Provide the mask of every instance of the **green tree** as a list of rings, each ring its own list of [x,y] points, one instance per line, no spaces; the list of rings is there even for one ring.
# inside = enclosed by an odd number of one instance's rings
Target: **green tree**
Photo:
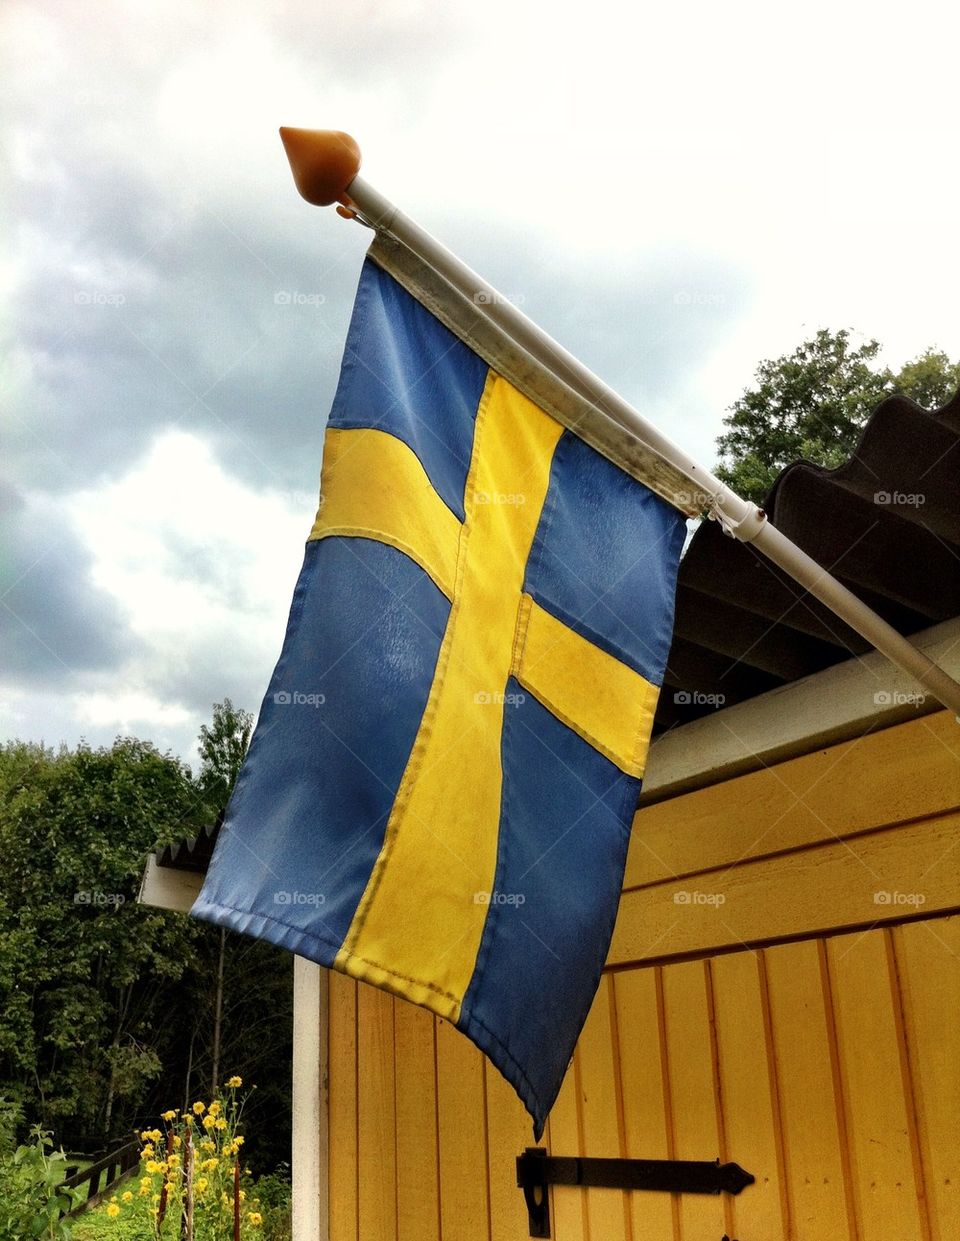
[[[191,1016],[191,1077],[198,1089],[213,1095],[226,1072],[239,1071],[245,1079],[259,1084],[249,1101],[250,1115],[256,1123],[253,1149],[270,1165],[288,1157],[290,1092],[287,1067],[292,1036],[292,956],[272,945],[201,924],[193,965],[186,982]],[[227,804],[248,746],[254,717],[227,699],[213,706],[212,724],[201,726],[198,747],[202,764],[197,782],[208,819],[212,823]]]
[[[912,361],[905,364],[892,380],[892,390],[907,396],[926,410],[940,409],[950,401],[960,388],[960,360],[953,363],[943,351],[928,348],[925,352]]]
[[[941,351],[929,349],[895,373],[876,364],[881,345],[875,339],[856,346],[846,328],[834,333],[823,328],[791,353],[761,362],[755,373],[755,382],[732,406],[723,424],[729,429],[716,441],[721,457],[716,473],[720,479],[746,498],[762,503],[782,468],[801,458],[833,469],[850,456],[873,409],[886,396],[901,392],[929,410],[944,406],[960,385],[960,362],[954,363]]]
[[[198,744],[201,761],[198,783],[205,805],[214,818],[226,805],[249,745],[253,721],[253,717],[249,712],[235,707],[228,696],[220,703],[214,704],[211,726],[201,725]]]
[[[201,725],[198,744],[201,766],[198,783],[204,803],[213,821],[225,808],[248,748],[253,720],[251,713],[234,707],[228,696],[220,703],[214,704],[212,725]],[[208,1089],[211,1096],[218,1089],[220,1081],[224,984],[227,953],[227,933],[222,928],[216,936],[212,988],[212,1032],[210,1042],[210,1080]]]
[[[50,751],[17,743],[0,749],[0,1057],[0,1091],[21,1102],[27,1117],[49,1127],[66,1128],[72,1142],[124,1130],[161,1068],[165,1051],[164,995],[186,970],[197,931],[183,918],[135,902],[146,855],[158,844],[175,840],[196,831],[197,796],[187,767],[139,740],[123,739],[108,748]]]
[[[20,741],[0,747],[0,1152],[35,1122],[75,1149],[91,1149],[145,1124],[189,1092],[208,1093],[212,1081],[236,1072],[258,1087],[249,1103],[258,1128],[248,1152],[257,1167],[272,1168],[289,1157],[290,1107],[289,1053],[292,1018],[292,956],[280,949],[135,901],[148,854],[161,846],[186,839],[214,822],[231,789],[249,737],[250,716],[224,701],[200,734],[201,768],[196,780],[184,763],[144,742],[126,738],[107,748],[49,749]]]

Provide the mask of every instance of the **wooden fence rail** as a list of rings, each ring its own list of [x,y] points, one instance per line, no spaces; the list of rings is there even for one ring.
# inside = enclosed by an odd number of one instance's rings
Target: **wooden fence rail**
[[[80,1201],[65,1215],[69,1218],[75,1216],[99,1203],[107,1194],[128,1177],[130,1173],[139,1163],[140,1141],[135,1137],[128,1140],[86,1168],[68,1175],[58,1186],[59,1190],[69,1193],[87,1184],[86,1197]],[[69,1165],[66,1171],[71,1172]]]

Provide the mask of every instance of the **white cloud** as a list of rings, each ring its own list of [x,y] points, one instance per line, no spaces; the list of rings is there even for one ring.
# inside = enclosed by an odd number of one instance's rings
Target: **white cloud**
[[[91,724],[100,729],[108,727],[121,734],[131,733],[143,728],[150,730],[155,727],[167,728],[187,723],[191,720],[191,714],[183,707],[162,702],[148,695],[134,693],[118,694],[111,692],[99,691],[94,693],[76,695],[73,701],[76,718],[82,724]]]
[[[158,436],[145,459],[118,482],[92,491],[79,491],[65,505],[93,555],[92,579],[127,609],[131,629],[141,638],[154,643],[176,643],[212,631],[257,649],[285,611],[309,525],[308,507],[315,507],[315,500],[270,490],[255,491],[225,473],[206,443],[191,433],[171,430]]]
[[[134,642],[132,651],[116,668],[72,674],[66,668],[62,688],[34,693],[9,688],[0,695],[0,715],[6,735],[43,736],[49,743],[84,735],[101,743],[127,731],[160,740],[187,755],[213,701],[228,696],[249,709],[256,709],[279,651],[289,605],[316,504],[315,496],[246,487],[224,471],[206,441],[175,429],[159,435],[144,458],[119,481],[99,489],[75,491],[55,504],[60,523],[79,537],[91,557],[90,580],[116,601]],[[62,730],[54,737],[48,724]]]
[[[67,506],[93,557],[92,580],[126,608],[130,629],[143,648],[125,674],[148,695],[178,694],[196,714],[198,698],[205,692],[210,703],[228,694],[245,707],[256,708],[280,649],[286,616],[316,502],[315,498],[265,489],[256,491],[226,474],[202,439],[173,430],[158,437],[145,460],[116,484],[72,497]]]
[[[764,2],[574,5],[538,0],[391,0],[340,5],[229,3],[147,5],[105,0],[95,11],[17,4],[8,13],[11,160],[27,204],[5,294],[37,286],[34,336],[14,347],[16,392],[36,390],[17,435],[37,447],[26,487],[37,506],[44,492],[92,553],[91,581],[118,603],[135,647],[114,670],[79,674],[63,692],[11,690],[0,701],[0,733],[70,738],[135,727],[186,750],[211,700],[228,692],[253,709],[277,654],[315,499],[301,490],[323,410],[312,394],[330,387],[348,309],[345,291],[367,234],[297,199],[276,132],[280,124],[344,127],[360,140],[368,179],[525,305],[685,448],[710,463],[724,410],[750,380],[757,360],[789,350],[819,326],[851,326],[882,341],[892,366],[933,343],[958,354],[953,121],[957,11],[927,0],[890,15],[864,3],[815,1],[798,10]],[[310,322],[274,310],[275,290],[324,290],[327,311]],[[121,288],[128,299],[125,314],[77,317],[73,291]],[[277,395],[269,436],[282,446],[269,460],[250,377]],[[685,288],[718,296],[717,306],[676,311],[665,266]],[[227,443],[245,452],[245,482],[232,475]],[[283,348],[295,339],[296,376]]]

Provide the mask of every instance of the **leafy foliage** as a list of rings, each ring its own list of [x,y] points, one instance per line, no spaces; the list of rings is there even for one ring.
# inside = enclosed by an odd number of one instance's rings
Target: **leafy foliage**
[[[19,746],[0,751],[0,854],[4,861],[0,879],[0,1077],[25,1108],[49,1126],[69,1118],[82,1133],[110,1129],[113,1104],[138,1092],[160,1069],[154,1032],[163,1025],[160,1001],[165,986],[182,978],[196,933],[191,924],[169,913],[135,903],[145,856],[157,844],[191,833],[197,804],[188,773],[178,761],[141,742],[126,738],[108,749],[51,752]]]
[[[845,328],[835,333],[822,329],[790,354],[761,362],[755,374],[755,386],[746,390],[731,408],[723,424],[730,429],[716,441],[722,458],[716,470],[719,478],[744,497],[762,503],[782,468],[801,458],[834,469],[854,452],[861,432],[873,409],[886,396],[899,392],[931,410],[946,404],[960,385],[960,362],[952,363],[944,352],[929,349],[895,373],[876,365],[880,344],[875,339],[856,346]]]
[[[911,362],[906,363],[892,380],[893,390],[909,397],[922,407],[929,410],[942,408],[951,400],[960,388],[960,360],[952,362],[944,352],[928,348],[925,352]]]
[[[0,1159],[0,1241],[26,1241],[31,1238],[47,1241],[71,1241],[71,1227],[61,1219],[61,1214],[73,1206],[73,1197],[57,1188],[65,1175],[65,1157],[62,1151],[51,1152],[52,1141],[49,1133],[36,1126],[31,1130],[30,1141]]]
[[[133,738],[118,739],[110,748],[51,749],[18,741],[0,747],[0,1097],[0,1155],[7,1117],[8,1145],[22,1135],[24,1118],[52,1130],[72,1150],[104,1149],[157,1112],[160,1100],[186,1096],[211,1077],[212,996],[221,932],[181,914],[136,904],[146,856],[159,846],[189,837],[214,819],[232,785],[249,736],[250,716],[227,701],[215,707],[211,726],[201,733],[201,771],[197,778],[177,759]],[[270,1168],[288,1157],[290,1116],[289,1050],[292,1020],[292,957],[271,946],[230,934],[226,936],[221,1057],[261,1084],[249,1107],[259,1133],[249,1152],[257,1167]]]
[[[228,697],[223,702],[214,705],[212,725],[201,725],[199,740],[201,767],[198,782],[200,792],[213,817],[225,806],[237,777],[249,744],[254,716],[244,710],[235,708]]]
[[[23,1114],[20,1104],[0,1096],[0,1160],[12,1154],[16,1145],[16,1135],[18,1127],[22,1124]]]

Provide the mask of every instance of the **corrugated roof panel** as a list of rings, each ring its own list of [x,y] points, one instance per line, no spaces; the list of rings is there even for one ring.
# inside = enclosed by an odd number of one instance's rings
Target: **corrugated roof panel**
[[[871,416],[850,459],[833,471],[801,461],[782,470],[764,505],[775,526],[906,636],[960,613],[960,393],[943,409],[931,414],[901,396],[886,399]],[[693,537],[679,571],[675,633],[655,727],[656,733],[716,710],[720,694],[728,706],[869,650],[867,643],[752,548],[725,537],[715,523],[705,522]]]

